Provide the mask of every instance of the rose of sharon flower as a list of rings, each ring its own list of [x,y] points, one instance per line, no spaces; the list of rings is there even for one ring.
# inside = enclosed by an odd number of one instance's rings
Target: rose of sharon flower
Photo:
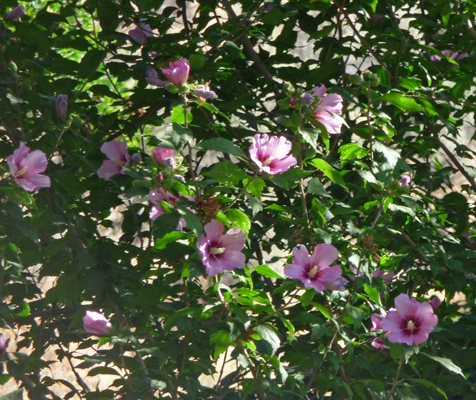
[[[335,290],[334,288],[340,286],[342,270],[339,266],[330,266],[338,257],[338,251],[334,246],[325,244],[320,244],[315,247],[314,253],[310,256],[308,250],[303,244],[293,249],[293,263],[285,265],[284,272],[287,276],[301,280],[306,288],[314,288],[317,292],[321,292],[326,289]]]
[[[411,180],[409,176],[402,176],[400,180],[400,182],[399,180],[401,186],[408,186],[410,184]]]
[[[108,319],[102,314],[98,312],[94,311],[86,311],[86,315],[83,319],[83,324],[84,328],[87,332],[91,334],[102,335],[110,335],[112,326]]]
[[[159,202],[160,200],[169,204],[171,208],[176,208],[176,203],[178,203],[179,199],[167,191],[162,188],[157,189],[152,189],[149,193],[148,197],[150,201],[153,205],[149,213],[149,218],[154,221],[160,216],[167,213],[163,208]],[[186,227],[186,223],[184,219],[180,218],[178,225],[176,230],[180,230]]]
[[[170,159],[174,160],[173,159],[175,152],[173,149],[163,148],[155,148],[152,150],[155,158],[158,164],[164,164],[164,161]]]
[[[11,11],[5,15],[5,20],[8,21],[13,21],[23,17],[25,15],[24,6],[20,6],[16,7]]]
[[[395,305],[396,309],[388,312],[387,317],[383,320],[382,329],[386,332],[390,332],[388,338],[391,343],[405,343],[408,345],[419,344],[425,342],[437,323],[439,318],[434,314],[432,306],[428,303],[420,303],[415,299],[411,299],[405,294],[401,294],[395,298]]]
[[[163,81],[158,78],[158,75],[156,71],[151,67],[147,67],[146,72],[147,83],[150,85],[160,87],[165,87],[168,83],[167,81]]]
[[[126,140],[120,141],[114,140],[110,142],[105,142],[101,147],[101,152],[106,155],[109,159],[104,161],[102,165],[98,170],[97,173],[100,178],[107,180],[119,173],[126,174],[122,166],[128,166],[130,161],[130,156],[127,150],[127,145]]]
[[[45,171],[47,167],[47,158],[45,153],[39,150],[35,150],[30,153],[30,148],[22,141],[19,148],[14,151],[12,155],[8,156],[6,160],[9,166],[10,171],[16,182],[22,186],[26,190],[32,192],[44,187],[51,187],[51,182],[49,177],[41,174],[40,173]]]
[[[2,333],[0,333],[0,360],[5,356],[10,340],[10,338],[6,339]]]
[[[375,331],[383,329],[382,328],[382,323],[383,325],[382,319],[385,318],[385,314],[380,314],[376,313],[371,316],[371,320],[372,326],[371,331]],[[371,345],[375,348],[377,348],[381,350],[386,349],[390,348],[389,347],[385,345],[382,339],[383,338],[377,337],[372,341]]]
[[[192,88],[192,93],[199,98],[202,98],[206,100],[214,100],[218,98],[217,94],[214,91],[210,90],[209,86],[205,84],[205,86],[193,89]]]
[[[465,58],[469,56],[469,54],[465,52],[455,52],[451,50],[443,50],[441,53],[445,56],[450,58],[456,61],[458,61]],[[431,57],[432,62],[439,62],[441,61],[441,57],[435,54],[434,53]],[[459,66],[453,64],[454,67],[459,68]]]
[[[244,248],[245,235],[243,230],[238,228],[229,229],[226,234],[223,234],[225,227],[219,220],[214,219],[203,227],[206,235],[201,237],[197,246],[199,255],[206,268],[206,273],[210,276],[214,276],[227,270],[241,269],[245,266],[246,260],[246,256],[240,251]]]
[[[329,134],[341,134],[342,121],[335,118],[331,113],[340,114],[343,107],[343,100],[341,96],[337,94],[331,94],[325,95],[327,89],[324,85],[314,88],[312,94],[316,97],[320,97],[321,100],[315,109],[314,114],[317,120],[324,125]]]
[[[58,119],[63,119],[65,118],[67,114],[68,102],[68,96],[66,95],[58,95],[57,99],[56,100],[56,107],[57,115]]]
[[[169,62],[169,68],[163,68],[162,71],[168,80],[172,83],[176,85],[180,85],[185,83],[188,79],[190,71],[190,65],[187,59],[181,59],[174,62]]]
[[[148,41],[147,37],[151,37],[153,36],[152,29],[149,24],[140,24],[139,26],[129,31],[128,33],[131,38],[139,44],[142,45],[146,44]]]
[[[281,174],[288,170],[292,166],[296,165],[297,161],[293,156],[289,154],[292,148],[291,142],[285,138],[274,136],[270,138],[267,134],[256,134],[253,139],[253,143],[250,147],[249,151],[251,160],[258,166],[260,172],[264,172],[270,175]]]

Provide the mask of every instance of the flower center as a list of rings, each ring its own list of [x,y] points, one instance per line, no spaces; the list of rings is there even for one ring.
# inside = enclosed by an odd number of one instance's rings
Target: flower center
[[[210,252],[212,253],[210,254],[216,255],[221,254],[225,252],[225,248],[224,247],[218,248],[220,247],[215,247],[211,248]]]
[[[273,155],[272,157],[271,155],[270,157],[263,161],[262,164],[264,166],[269,166],[272,162],[274,159]]]
[[[318,272],[318,268],[319,269],[317,265],[316,265],[312,267],[309,272],[309,277],[311,278],[316,276]]]
[[[114,160],[115,163],[119,165],[124,166],[126,163],[126,161],[122,160]]]
[[[407,329],[411,331],[413,331],[415,328],[415,323],[411,320],[410,319],[407,323]]]
[[[28,167],[25,167],[21,169],[22,170],[17,171],[16,176],[17,178],[21,178],[27,171]]]

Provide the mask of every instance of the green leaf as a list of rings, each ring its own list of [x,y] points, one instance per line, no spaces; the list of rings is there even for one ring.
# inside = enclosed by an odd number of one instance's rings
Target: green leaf
[[[118,371],[113,368],[104,366],[100,366],[102,367],[98,367],[94,368],[88,372],[88,376],[107,375],[116,375],[121,376],[121,375]]]
[[[0,400],[22,400],[23,398],[24,389],[22,388],[20,388],[1,397],[0,396]]]
[[[246,155],[242,149],[237,146],[229,140],[221,138],[214,138],[212,139],[205,140],[198,144],[197,148],[198,147],[204,150],[213,150],[222,152],[226,154],[231,154],[245,158],[246,158]]]
[[[236,227],[242,229],[245,233],[246,236],[248,236],[250,228],[251,228],[251,223],[249,218],[246,214],[239,210],[235,209],[231,209],[226,213],[226,217],[231,221],[231,228]]]
[[[358,144],[354,143],[350,143],[344,145],[340,147],[338,151],[341,155],[340,157],[341,161],[351,161],[355,159],[360,159],[366,156],[369,152],[369,150],[361,147]]]
[[[31,315],[31,312],[29,304],[26,302],[22,302],[21,308],[17,313],[15,310],[14,314],[15,316],[20,317],[27,317]]]
[[[399,211],[408,214],[412,217],[414,218],[415,217],[415,213],[414,212],[411,208],[394,204],[389,204],[388,207],[390,211],[395,212]]]
[[[172,119],[171,120],[172,124],[185,124],[185,112],[184,108],[180,105],[173,107],[172,115]],[[193,119],[193,117],[191,113],[187,110],[187,123],[191,123]]]
[[[317,151],[317,141],[319,136],[320,130],[320,129],[305,128],[301,128],[299,131],[303,139],[309,144]]]
[[[369,284],[364,284],[364,289],[366,293],[373,302],[378,305],[381,305],[380,294],[378,290],[378,289],[368,285]]]
[[[164,237],[156,239],[156,248],[159,249],[163,249],[170,243],[175,242],[187,236],[186,233],[178,231],[172,231],[162,236]]]
[[[398,107],[403,111],[408,111],[423,112],[424,108],[420,105],[412,98],[408,98],[397,92],[391,92],[379,98],[382,101],[386,101]]]
[[[285,318],[280,318],[280,319],[284,325],[285,325],[289,332],[289,343],[291,343],[292,342],[294,337],[295,329],[291,322]]]
[[[276,175],[270,180],[275,184],[281,188],[286,189],[291,189],[295,187],[301,179],[313,173],[312,171],[304,171],[298,168],[292,168],[284,173]]]
[[[332,197],[325,189],[319,178],[312,178],[309,182],[307,188],[307,193],[314,194],[319,196],[328,197]]]
[[[345,183],[342,177],[338,171],[337,171],[323,159],[316,158],[308,162],[324,173],[333,183],[338,184],[344,187],[345,187]]]
[[[400,155],[398,151],[394,150],[378,141],[375,141],[374,146],[376,151],[382,154],[383,156],[386,160],[389,165],[393,168],[396,166],[397,162],[400,157]]]
[[[212,334],[210,337],[210,343],[215,345],[214,359],[216,360],[220,354],[224,353],[233,342],[232,337],[231,339],[230,333],[224,330],[221,330]]]
[[[403,357],[405,353],[404,348],[405,350],[404,344],[400,343],[390,343],[390,353],[391,357],[395,360],[397,360],[402,357]]]
[[[234,186],[240,181],[248,178],[248,175],[237,165],[229,161],[223,161],[214,165],[210,170],[202,172],[203,175],[211,178],[222,184],[226,184]]]
[[[206,60],[206,58],[202,55],[195,53],[193,54],[191,54],[188,58],[189,64],[190,62],[191,69],[195,69],[200,68],[205,64]]]
[[[266,277],[271,278],[284,279],[285,277],[281,275],[276,271],[267,265],[261,265],[259,266],[251,267],[251,269]]]
[[[433,388],[436,390],[446,399],[448,398],[445,392],[438,387],[438,386],[431,382],[424,379],[410,378],[408,378],[408,381],[423,385],[429,387]]]
[[[181,214],[185,221],[188,229],[192,230],[197,236],[198,237],[202,235],[203,229],[201,221],[197,215],[184,206],[178,205],[177,209],[180,215]]]
[[[193,135],[192,131],[188,128],[183,127],[177,123],[173,123],[173,124],[168,126],[166,130],[166,134],[170,136],[172,142],[176,147],[180,147],[181,144],[184,144],[193,140]]]
[[[248,191],[250,191],[252,195],[261,201],[261,194],[263,190],[266,186],[266,184],[262,179],[258,178],[253,179],[250,183],[250,179],[246,179],[242,182],[246,187]]]
[[[280,345],[280,340],[276,332],[276,329],[272,326],[268,324],[257,325],[256,330],[257,332],[260,336],[270,347],[271,351],[271,355],[275,354],[275,352],[279,349]]]
[[[178,226],[180,218],[179,214],[166,213],[159,216],[155,221],[151,221],[153,228],[153,233],[155,238],[161,238],[167,234],[176,230]]]
[[[281,384],[285,384],[286,380],[287,380],[288,374],[279,360],[276,355],[274,355],[270,358],[270,362],[274,369],[276,373],[280,378],[280,382]]]
[[[345,311],[348,316],[352,317],[353,323],[356,329],[359,329],[361,325],[362,321],[362,320],[366,318],[366,313],[358,308],[351,306],[347,304],[345,307]]]
[[[460,375],[464,378],[464,374],[462,372],[461,368],[456,365],[449,359],[430,355],[426,353],[420,352],[420,354],[425,356],[439,363],[449,370],[450,371]]]
[[[106,54],[106,52],[102,50],[92,49],[82,58],[79,65],[79,69],[77,74],[79,78],[85,79],[89,77],[92,73],[98,69],[102,62],[102,61]]]

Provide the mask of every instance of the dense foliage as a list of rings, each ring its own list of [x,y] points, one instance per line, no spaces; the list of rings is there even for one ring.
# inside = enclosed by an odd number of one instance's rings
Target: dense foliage
[[[473,131],[476,102],[474,90],[476,31],[472,28],[476,7],[473,1],[294,0],[203,0],[166,3],[160,0],[0,1],[0,279],[0,322],[4,336],[17,336],[17,351],[4,351],[9,342],[0,341],[3,356],[2,384],[13,378],[35,399],[58,399],[57,387],[67,387],[66,399],[320,399],[474,399],[476,395],[475,241],[472,237],[476,170],[471,165],[475,152],[463,142],[465,130]],[[75,371],[76,382],[46,374],[52,364],[43,357],[50,348]],[[85,376],[113,375],[111,387],[89,385]],[[215,375],[214,386],[203,378]]]

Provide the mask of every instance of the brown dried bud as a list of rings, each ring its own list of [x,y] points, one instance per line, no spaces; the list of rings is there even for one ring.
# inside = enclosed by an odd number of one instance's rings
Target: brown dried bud
[[[294,231],[293,239],[297,244],[301,243],[303,237],[301,233],[302,227],[298,226]]]
[[[373,240],[373,235],[371,235],[369,236],[364,234],[362,237],[363,243],[364,248],[368,247],[372,242]]]
[[[202,200],[196,202],[196,207],[198,216],[203,223],[209,220],[214,218],[220,209],[221,206],[218,199],[215,197],[209,197]]]
[[[372,253],[374,253],[378,250],[379,246],[376,244],[374,244],[369,247],[369,251]]]

